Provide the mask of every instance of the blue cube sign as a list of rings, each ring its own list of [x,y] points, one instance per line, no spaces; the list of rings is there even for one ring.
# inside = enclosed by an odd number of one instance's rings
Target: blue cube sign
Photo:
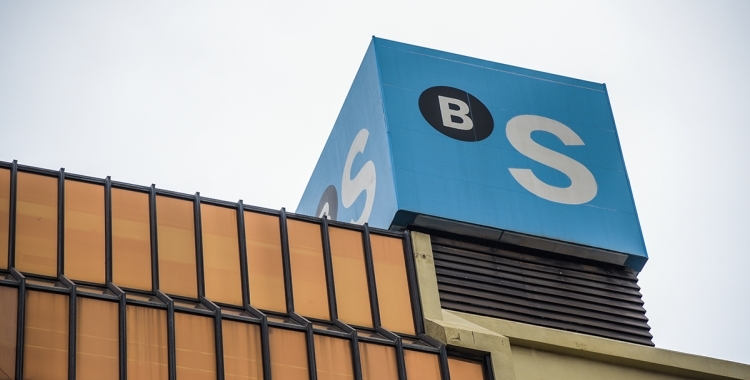
[[[631,267],[639,272],[648,259],[605,86],[598,84],[374,38],[368,50],[296,212],[382,228],[399,229],[413,225],[468,234]]]

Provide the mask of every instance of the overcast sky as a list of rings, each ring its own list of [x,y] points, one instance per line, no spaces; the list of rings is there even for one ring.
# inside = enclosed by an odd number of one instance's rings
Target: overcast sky
[[[0,160],[55,169],[65,167],[66,171],[168,189],[261,206],[294,210],[330,131],[372,35],[484,59],[607,84],[624,155],[650,259],[639,278],[656,347],[750,363],[750,14],[749,1],[624,1],[588,2],[424,1],[379,1],[367,2],[338,1],[286,3],[192,2],[0,2]]]

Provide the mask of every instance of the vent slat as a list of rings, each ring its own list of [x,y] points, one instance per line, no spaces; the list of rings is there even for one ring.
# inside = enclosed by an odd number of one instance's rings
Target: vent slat
[[[460,254],[459,252],[450,253],[446,253],[442,251],[436,250],[433,252],[438,252],[441,260],[450,261],[463,264],[472,265],[489,270],[495,270],[510,274],[512,274],[542,280],[547,280],[594,289],[598,289],[608,293],[615,292],[624,294],[630,296],[641,298],[642,294],[636,289],[594,281],[584,280],[567,276],[561,273],[546,273],[541,271],[527,270],[518,268],[501,263],[497,263],[480,260],[477,254],[471,255]]]
[[[640,288],[636,282],[619,278],[605,276],[601,275],[542,265],[522,261],[514,259],[510,259],[495,255],[491,255],[453,248],[448,246],[435,245],[432,250],[445,253],[462,256],[490,263],[495,263],[505,265],[522,270],[545,273],[557,274],[572,278],[597,282],[608,285],[619,286],[640,291]]]
[[[440,284],[439,289],[443,298],[457,300],[461,297],[467,296],[471,298],[473,304],[482,305],[494,308],[502,308],[507,305],[523,308],[527,314],[538,315],[548,318],[556,318],[570,322],[582,324],[591,324],[614,330],[623,330],[633,326],[637,329],[630,332],[637,335],[640,328],[650,330],[646,321],[595,312],[581,308],[567,307],[556,304],[536,302],[527,298],[509,296],[502,294]]]
[[[505,295],[526,298],[536,301],[556,304],[585,309],[612,315],[619,315],[644,321],[649,321],[645,315],[645,311],[642,307],[634,310],[621,308],[622,307],[603,305],[589,302],[585,302],[553,295],[541,294],[524,290],[501,285],[499,286],[493,286],[472,281],[459,279],[448,276],[439,276],[438,281],[442,284],[447,284],[489,292],[494,292]]]
[[[456,241],[447,236],[431,235],[435,267],[442,308],[499,318],[651,346],[653,342],[636,275],[622,267],[572,259],[568,260],[559,255],[496,242],[486,242],[460,237]]]
[[[483,275],[489,278],[493,278],[505,280],[509,280],[532,285],[582,294],[598,297],[615,299],[621,301],[641,303],[641,295],[630,295],[588,287],[570,284],[563,281],[545,280],[509,273],[502,270],[489,269],[475,265],[470,265],[447,261],[443,256],[435,255],[435,265],[474,274],[479,275]]]
[[[560,259],[558,254],[547,252],[548,257],[538,255],[546,252],[511,245],[497,242],[486,242],[493,245],[480,244],[469,242],[456,240],[434,235],[431,235],[433,245],[442,245],[509,258],[556,268],[567,269],[580,272],[596,274],[638,282],[635,274],[627,270],[608,267],[599,266]]]

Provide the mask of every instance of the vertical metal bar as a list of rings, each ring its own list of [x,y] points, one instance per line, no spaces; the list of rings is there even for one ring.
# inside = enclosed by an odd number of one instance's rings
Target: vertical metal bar
[[[308,357],[308,364],[310,380],[317,380],[317,370],[315,358],[314,335],[313,331],[313,327],[312,323],[307,325],[306,332],[306,338]]]
[[[484,355],[483,360],[483,369],[484,379],[489,380],[494,380],[494,374],[492,362],[490,354],[489,353]]]
[[[149,196],[150,224],[151,261],[152,277],[152,291],[155,292],[159,287],[159,273],[158,258],[157,229],[157,218],[156,197],[155,184],[152,184],[150,190]]]
[[[442,380],[450,380],[450,376],[448,364],[448,360],[446,347],[443,345],[441,345],[439,354],[440,368]]]
[[[112,214],[111,191],[111,177],[107,176],[105,180],[105,264],[105,283],[109,283],[112,282]]]
[[[327,216],[323,216],[321,226],[321,232],[323,245],[324,261],[326,276],[329,304],[330,319],[333,320],[338,319],[334,277],[333,276],[333,270],[332,257],[330,247],[330,241],[328,227],[328,221]]]
[[[194,218],[196,257],[196,268],[198,292],[198,298],[205,297],[205,292],[203,256],[202,236],[201,213],[201,200],[200,193],[196,191],[194,201]]]
[[[271,367],[270,349],[269,334],[269,329],[266,315],[261,320],[261,347],[263,371],[263,376],[264,380],[272,380]]]
[[[417,336],[424,333],[423,316],[421,308],[421,302],[419,292],[418,281],[416,275],[416,268],[412,248],[410,231],[406,230],[403,234],[403,246],[407,269],[407,278],[409,285],[409,290],[415,329],[415,331]]]
[[[398,376],[399,380],[406,380],[406,371],[405,366],[404,351],[402,339],[398,338],[396,341],[396,360],[397,364]]]
[[[167,322],[168,344],[168,366],[169,380],[176,380],[176,358],[175,335],[175,320],[174,301],[168,296],[159,290],[157,290],[156,294],[159,299],[167,305]]]
[[[223,380],[225,376],[224,369],[223,339],[223,331],[221,309],[217,306],[214,311],[215,313],[215,338],[216,350],[215,348],[216,356],[217,380]]]
[[[351,332],[351,342],[352,360],[354,375],[354,380],[362,380],[363,376],[362,373],[362,369],[360,355],[358,339],[357,331],[353,329]]]
[[[119,306],[118,310],[119,314],[119,365],[120,380],[127,380],[127,313],[126,294],[120,290],[119,295]],[[115,285],[110,283],[111,287]]]
[[[13,160],[11,168],[10,189],[9,219],[8,260],[8,268],[9,270],[15,266],[15,235],[16,225],[17,181],[17,161]]]
[[[280,232],[282,255],[284,278],[287,312],[290,313],[294,312],[294,304],[292,283],[291,264],[288,233],[287,218],[285,208],[280,209],[279,224],[280,222]]]
[[[223,340],[222,317],[220,307],[206,298],[204,297],[200,297],[200,303],[214,313],[215,345],[215,350],[216,370],[217,380],[224,380]]]
[[[377,294],[377,289],[374,268],[374,261],[372,253],[370,238],[369,227],[366,222],[363,227],[362,235],[362,239],[364,250],[366,271],[371,308],[371,310],[373,325],[376,329],[381,327],[381,323],[379,305]]]
[[[19,282],[18,307],[17,324],[16,355],[16,368],[15,379],[23,379],[23,366],[24,360],[23,356],[24,352],[24,344],[26,302],[26,288],[25,277],[13,268],[11,270],[18,276]]]
[[[168,331],[168,352],[169,374],[169,380],[176,380],[176,348],[175,327],[174,304],[171,300],[168,305],[168,315],[167,319]]]
[[[242,293],[243,305],[246,309],[250,305],[249,276],[247,262],[247,250],[245,230],[244,211],[244,205],[242,200],[240,199],[237,206],[237,223],[240,254],[240,265],[241,277]]]
[[[58,229],[57,234],[58,232],[57,267],[57,274],[58,276],[64,273],[64,203],[65,205],[64,191],[65,175],[64,168],[59,169],[58,182],[58,218],[57,223]]]
[[[68,287],[69,293],[69,337],[68,352],[69,356],[68,371],[68,380],[76,380],[76,371],[77,327],[77,298],[76,285],[62,275],[60,275],[62,282]]]

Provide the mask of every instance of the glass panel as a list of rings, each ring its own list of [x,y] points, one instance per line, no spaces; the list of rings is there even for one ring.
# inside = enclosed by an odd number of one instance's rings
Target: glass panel
[[[286,313],[285,289],[281,249],[279,217],[250,212],[244,212],[245,231],[248,272],[251,303],[255,308]]]
[[[159,288],[165,293],[197,298],[196,254],[195,246],[193,202],[162,196],[156,196],[159,275]]]
[[[360,326],[372,327],[372,320],[366,270],[365,266],[362,236],[360,232],[334,227],[330,227],[329,232],[338,315],[339,319],[347,323]]]
[[[402,240],[397,238],[382,236],[371,234],[370,238],[381,322],[382,326],[388,330],[406,334],[415,335],[408,281]]]
[[[57,250],[58,178],[18,172],[17,177],[16,230],[15,245],[15,265],[19,271],[57,277]]]
[[[18,289],[10,287],[0,287],[0,318],[0,379],[15,379],[15,363],[16,351],[17,323]]]
[[[77,336],[76,347],[76,379],[82,380],[119,379],[119,339],[118,335],[119,329],[118,303],[103,301],[82,297],[77,297],[77,311],[76,332]]]
[[[305,316],[321,319],[330,319],[323,252],[320,226],[316,224],[293,220],[287,221],[294,300],[295,312]]]
[[[10,170],[2,168],[0,168],[0,268],[4,269],[8,269],[8,249],[9,227],[9,220],[10,216],[9,212],[10,206]]]
[[[99,185],[67,180],[65,184],[64,243],[64,274],[71,279],[99,283],[105,283],[105,248],[104,187]]]
[[[67,295],[56,294],[44,292],[28,291],[26,302],[24,352],[24,377],[28,379],[63,380],[67,379],[68,365],[69,299]]]
[[[230,304],[242,305],[242,290],[240,268],[239,246],[237,222],[237,211],[229,208],[201,204],[201,218],[203,253],[205,284],[206,297],[214,301]]]
[[[133,379],[154,380],[159,379],[163,380],[168,378],[167,323],[166,310],[128,305],[126,307],[128,378]]]
[[[353,364],[351,352],[351,340],[339,339],[315,334],[314,337],[316,372],[318,380],[337,380],[354,379],[353,368]]]
[[[404,350],[404,356],[406,373],[409,380],[432,380],[441,379],[439,359],[438,355],[424,352],[409,350]]]
[[[263,373],[260,337],[260,327],[254,324],[244,323],[226,320],[222,320],[223,345],[225,377],[226,380],[255,379],[256,380],[263,379]]]
[[[216,380],[216,371],[215,336],[214,319],[181,313],[175,313],[175,339],[177,379],[201,380],[199,379]]]
[[[363,380],[398,380],[398,372],[396,360],[396,352],[394,347],[360,342],[359,346],[361,361]],[[439,380],[439,377],[434,379]]]
[[[113,283],[126,288],[137,289],[148,291],[152,290],[150,221],[149,202],[149,194],[112,188],[111,192],[112,222],[112,267]]]
[[[482,364],[472,361],[449,357],[448,362],[449,371],[451,380],[484,380],[483,368]]]
[[[307,349],[305,335],[303,332],[274,328],[269,328],[269,337],[271,369],[273,379],[296,380],[305,380],[309,379]]]

